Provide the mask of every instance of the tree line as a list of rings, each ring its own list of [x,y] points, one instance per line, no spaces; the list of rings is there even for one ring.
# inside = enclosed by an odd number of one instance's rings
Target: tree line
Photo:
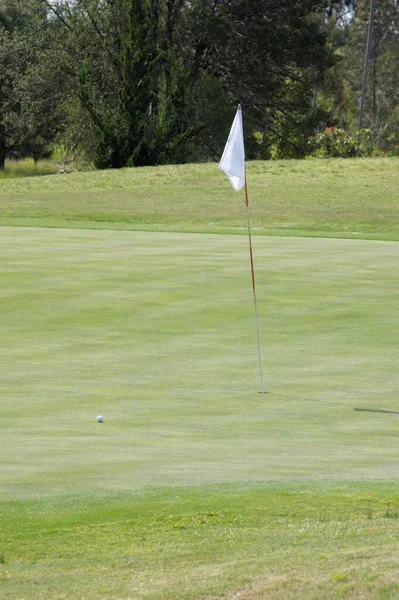
[[[218,159],[237,103],[244,105],[247,158],[279,158],[304,157],[310,153],[348,155],[365,152],[397,152],[399,147],[399,0],[373,0],[373,28],[367,63],[362,132],[358,132],[358,113],[371,1],[337,0],[0,0],[0,168],[4,168],[6,159],[32,156],[36,161],[62,147],[66,153],[101,169],[213,160]]]

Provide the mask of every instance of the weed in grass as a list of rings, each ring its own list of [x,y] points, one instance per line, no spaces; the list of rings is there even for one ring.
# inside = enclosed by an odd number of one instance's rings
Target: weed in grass
[[[395,510],[389,509],[385,512],[384,516],[385,518],[390,519],[399,519],[399,509],[393,509]]]

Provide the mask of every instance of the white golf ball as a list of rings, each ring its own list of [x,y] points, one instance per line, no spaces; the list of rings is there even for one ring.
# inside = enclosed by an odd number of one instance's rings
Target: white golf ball
[[[99,415],[97,418],[97,422],[101,423],[102,421],[103,423],[103,416]]]

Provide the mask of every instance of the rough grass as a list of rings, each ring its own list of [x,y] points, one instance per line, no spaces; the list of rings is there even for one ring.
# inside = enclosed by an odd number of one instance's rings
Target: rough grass
[[[216,164],[188,165],[95,172],[6,180],[0,180],[0,225],[34,225],[52,227],[70,227],[110,229],[139,229],[161,231],[246,233],[246,225],[242,194],[235,194],[223,173],[219,171]],[[248,180],[253,232],[277,235],[294,235],[399,240],[399,205],[398,201],[399,157],[373,159],[254,162],[248,164]]]
[[[2,261],[0,296],[2,311],[1,377],[0,597],[6,599],[58,600],[62,598],[152,599],[237,597],[290,599],[357,598],[393,599],[398,597],[399,531],[398,465],[399,461],[397,391],[399,387],[397,311],[399,296],[397,281],[398,243],[381,241],[259,237],[254,242],[265,381],[269,395],[258,395],[256,347],[246,238],[238,236],[3,227],[0,242]],[[104,414],[104,424],[95,422],[98,413]]]
[[[35,177],[55,174],[60,170],[61,166],[50,160],[41,160],[36,163],[31,159],[26,159],[22,160],[13,160],[7,161],[5,168],[0,170],[0,182],[5,180],[30,177]]]
[[[0,565],[2,598],[88,598],[128,598],[175,599],[230,597],[252,600],[263,598],[295,599],[300,598],[367,598],[394,599],[398,597],[399,525],[399,501],[395,485],[310,486],[298,485],[294,486],[274,485],[242,489],[238,487],[167,489],[143,493],[93,496],[80,495],[61,499],[7,503],[2,505],[2,522],[4,564]]]

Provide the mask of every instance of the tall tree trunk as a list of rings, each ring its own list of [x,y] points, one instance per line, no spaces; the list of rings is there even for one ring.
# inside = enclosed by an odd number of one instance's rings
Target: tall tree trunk
[[[359,109],[358,126],[358,130],[360,130],[362,126],[365,96],[368,65],[372,38],[375,9],[375,0],[370,0],[370,11],[368,28],[366,48],[365,54],[363,75]]]
[[[3,170],[5,167],[6,149],[6,145],[5,126],[2,124],[0,124],[0,170]]]
[[[376,129],[378,125],[378,112],[377,89],[377,52],[376,49],[374,55],[372,59],[372,84],[373,106],[373,129]]]
[[[317,75],[316,73],[315,78],[313,92],[312,107],[312,111],[315,111],[317,107],[318,85],[317,79]],[[323,8],[321,17],[320,26],[320,32],[324,32],[326,28],[326,23],[328,15],[326,10],[327,9]]]

